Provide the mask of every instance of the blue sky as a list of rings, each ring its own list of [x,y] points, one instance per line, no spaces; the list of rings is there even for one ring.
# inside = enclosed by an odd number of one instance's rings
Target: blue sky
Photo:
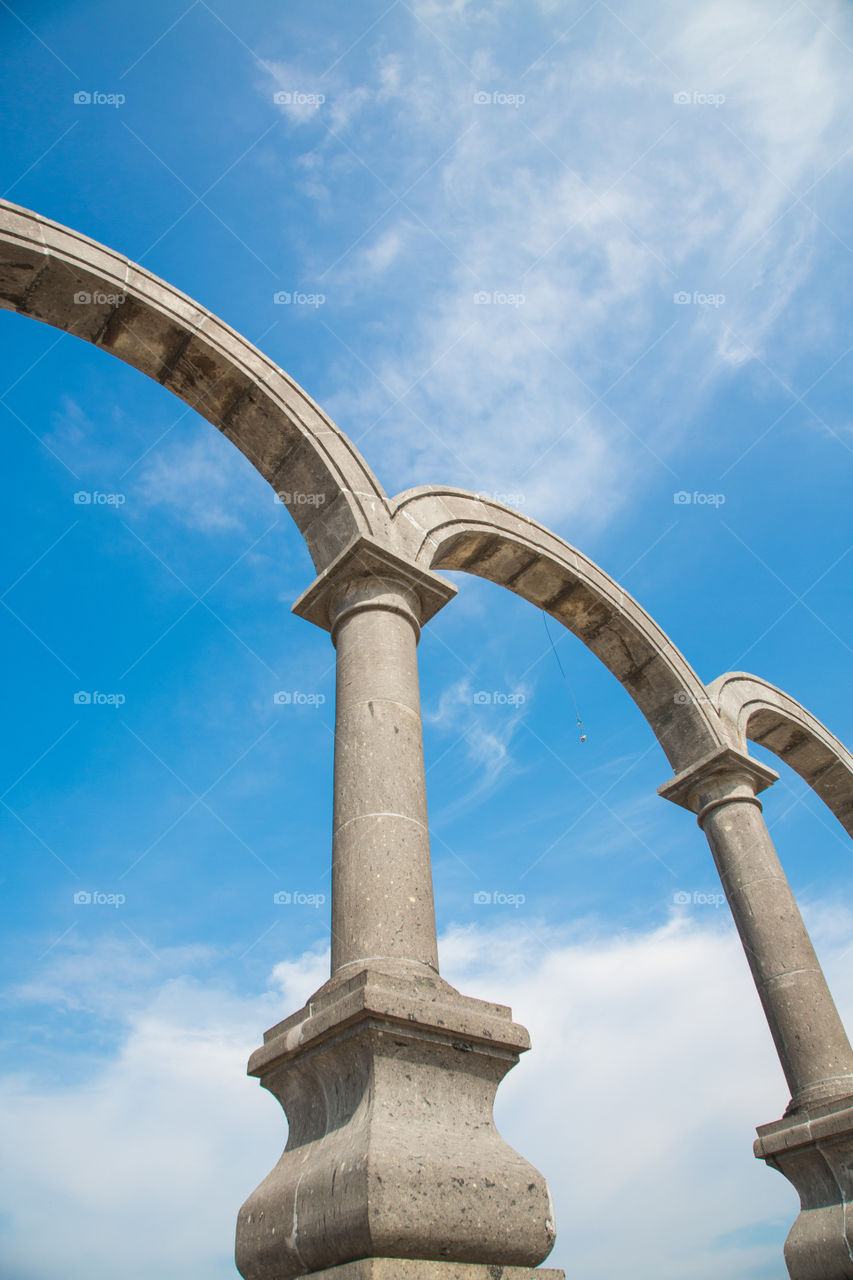
[[[742,668],[782,685],[849,743],[853,722],[850,680],[851,284],[849,121],[853,107],[853,18],[840,2],[490,4],[433,0],[359,5],[15,3],[0,6],[5,136],[2,195],[124,252],[210,308],[288,370],[356,442],[390,494],[420,483],[457,483],[522,507],[595,559],[647,608],[705,680]],[[2,413],[7,451],[2,628],[7,679],[3,771],[5,1021],[0,1109],[14,1141],[2,1175],[1,1280],[163,1276],[229,1277],[235,1210],[280,1154],[285,1128],[274,1102],[242,1074],[264,1028],[299,1006],[326,975],[334,670],[329,638],[288,612],[314,575],[297,530],[258,474],[214,429],[142,375],[71,337],[3,312]],[[674,893],[718,894],[708,847],[689,816],[656,798],[669,767],[633,702],[579,642],[553,625],[567,690],[537,611],[491,585],[456,575],[461,594],[424,631],[420,653],[436,893],[444,975],[468,992],[511,1003],[535,1047],[502,1088],[497,1117],[506,1136],[550,1177],[560,1234],[552,1262],[602,1280],[630,1258],[638,1280],[784,1279],[781,1244],[797,1208],[793,1189],[751,1157],[752,1127],[781,1115],[785,1088],[727,912],[702,901],[678,908]],[[853,899],[844,831],[783,765],[765,812],[848,1026],[853,1025]],[[632,1139],[615,1175],[611,1151],[628,1131]],[[273,903],[277,891],[325,902]],[[74,902],[80,891],[124,901]],[[477,903],[484,891],[516,902]],[[125,100],[75,102],[80,93]]]

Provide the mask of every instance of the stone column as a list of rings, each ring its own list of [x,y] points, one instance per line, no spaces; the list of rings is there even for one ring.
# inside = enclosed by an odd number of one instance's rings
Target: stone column
[[[550,1197],[543,1177],[500,1138],[491,1115],[496,1088],[530,1042],[507,1007],[464,997],[438,975],[416,652],[420,627],[455,593],[451,585],[362,537],[346,550],[298,601],[293,611],[331,632],[337,652],[337,674],[332,893],[332,974],[304,1008],[270,1029],[250,1061],[249,1072],[281,1102],[290,1124],[287,1147],[277,1166],[241,1208],[237,1230],[236,1265],[246,1280],[286,1280],[305,1275],[334,1280],[517,1280],[562,1280],[562,1272],[532,1270],[549,1254],[555,1237]]]
[[[332,975],[351,966],[393,968],[424,966],[437,974],[438,964],[428,828],[416,646],[419,636],[421,607],[416,589],[403,580],[378,575],[350,580],[330,592],[331,635],[337,654],[332,893]]]
[[[788,1177],[800,1193],[802,1210],[785,1244],[785,1258],[793,1280],[853,1280],[853,1052],[795,900],[765,824],[757,794],[778,779],[775,772],[736,750],[725,748],[710,755],[659,789],[660,795],[696,813],[699,825],[706,834],[792,1096],[783,1120],[760,1127],[755,1154]]]

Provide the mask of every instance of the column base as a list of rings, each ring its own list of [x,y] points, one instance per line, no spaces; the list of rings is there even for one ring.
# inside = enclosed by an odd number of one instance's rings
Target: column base
[[[385,1258],[364,1259],[310,1274],[304,1280],[566,1280],[563,1270],[492,1265]]]
[[[537,1271],[554,1245],[553,1209],[544,1177],[503,1141],[494,1124],[492,1107],[497,1086],[530,1043],[525,1029],[512,1021],[509,1008],[463,996],[423,965],[419,973],[366,969],[334,977],[296,1014],[270,1029],[248,1068],[283,1105],[290,1123],[287,1147],[279,1163],[239,1211],[235,1260],[244,1280],[289,1280],[314,1275],[339,1280],[524,1280],[535,1275],[560,1280],[560,1273]]]
[[[791,1280],[853,1280],[853,1096],[826,1103],[810,1105],[776,1122],[759,1127],[755,1155],[783,1174],[794,1186],[800,1195],[801,1211],[787,1238],[784,1253]]]

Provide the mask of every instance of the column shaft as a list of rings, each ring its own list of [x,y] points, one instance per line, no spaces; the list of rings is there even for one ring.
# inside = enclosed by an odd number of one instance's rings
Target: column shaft
[[[764,820],[758,801],[736,800],[713,807],[702,822],[749,963],[795,1106],[853,1093],[853,1053],[807,931]]]
[[[348,965],[380,961],[413,962],[438,970],[416,647],[419,633],[416,598],[403,584],[374,577],[355,581],[339,590],[332,605],[332,635],[337,652],[332,894],[332,974]]]
[[[789,1111],[853,1093],[853,1053],[804,923],[768,831],[756,793],[777,779],[773,771],[731,749],[724,749],[659,789],[662,795],[697,813],[699,824],[706,834],[792,1096]]]

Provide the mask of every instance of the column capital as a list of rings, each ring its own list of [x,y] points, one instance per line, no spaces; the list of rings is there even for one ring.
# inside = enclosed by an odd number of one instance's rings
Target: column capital
[[[316,579],[292,606],[292,612],[326,630],[331,630],[334,620],[335,602],[345,588],[362,580],[378,579],[383,583],[395,583],[401,588],[416,616],[417,624],[423,625],[457,594],[456,587],[438,574],[404,559],[372,539],[362,535],[354,539]]]
[[[697,814],[700,826],[708,812],[719,805],[734,800],[750,801],[761,807],[755,796],[777,781],[779,776],[776,772],[748,755],[730,747],[723,747],[712,752],[658,788],[658,795]]]

